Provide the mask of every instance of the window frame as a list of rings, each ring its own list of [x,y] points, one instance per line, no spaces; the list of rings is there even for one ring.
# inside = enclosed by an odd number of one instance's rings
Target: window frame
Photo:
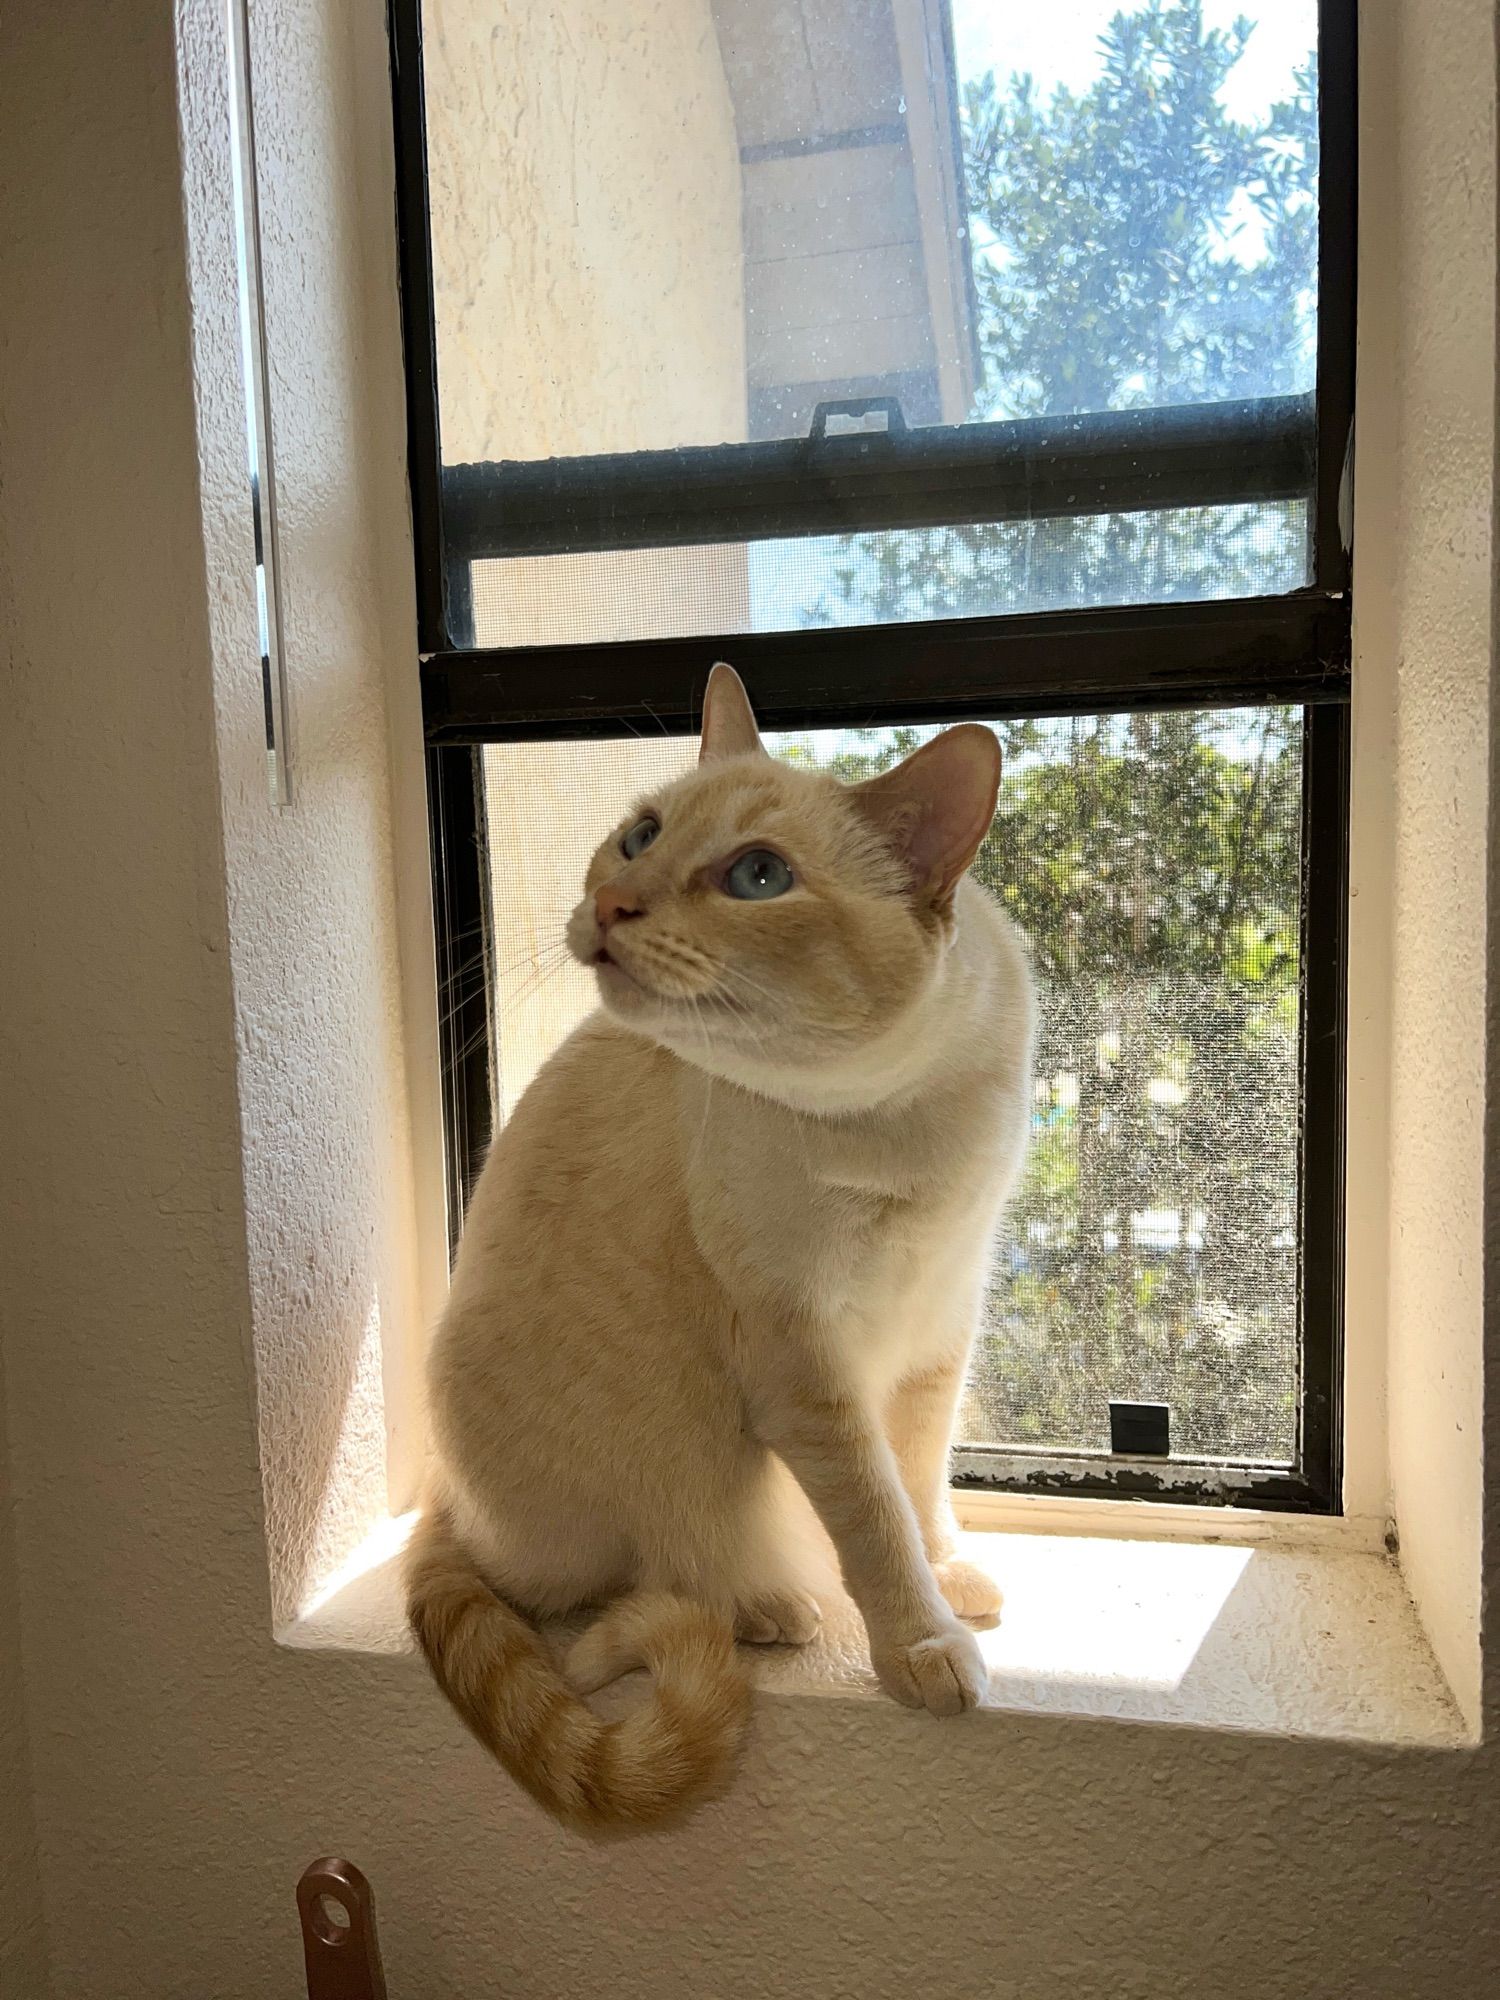
[[[675,735],[693,733],[710,664],[732,655],[767,730],[1070,715],[1284,703],[1303,708],[1298,1173],[1298,1452],[1292,1470],[1208,1461],[970,1450],[954,1454],[956,1487],[1335,1514],[1342,1510],[1342,1411],[1346,954],[1348,880],[1357,127],[1357,0],[1319,0],[1319,312],[1314,395],[1170,412],[1159,458],[1143,471],[1141,425],[1127,413],[800,441],[777,441],[531,465],[442,467],[423,92],[421,0],[389,0],[400,282],[423,727],[427,752],[450,1252],[491,1133],[493,1094],[489,897],[480,758],[486,742],[630,737],[645,719]],[[468,565],[491,554],[648,545],[666,523],[674,541],[738,540],[800,518],[803,533],[927,521],[1110,511],[1110,496],[1133,509],[1276,498],[1310,451],[1310,579],[1283,596],[998,615],[893,625],[508,648],[474,647]],[[531,497],[530,523],[498,531],[484,499],[515,484]],[[993,470],[982,513],[943,511],[983,459]],[[611,482],[611,528],[579,511],[590,480]],[[671,518],[674,477],[693,491],[694,526]],[[747,471],[763,482],[758,497],[746,500]]]

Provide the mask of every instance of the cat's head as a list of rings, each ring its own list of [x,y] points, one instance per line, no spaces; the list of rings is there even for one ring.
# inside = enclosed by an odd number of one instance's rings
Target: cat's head
[[[1000,772],[1000,748],[991,730],[963,724],[934,738],[893,769],[860,785],[844,786],[828,773],[777,762],[764,751],[745,689],[731,667],[713,669],[705,698],[700,759],[695,770],[638,802],[596,851],[567,938],[577,959],[596,968],[602,1005],[613,1017],[713,1069],[803,1072],[877,1041],[900,1022],[935,982],[953,931],[955,890],[993,818]]]

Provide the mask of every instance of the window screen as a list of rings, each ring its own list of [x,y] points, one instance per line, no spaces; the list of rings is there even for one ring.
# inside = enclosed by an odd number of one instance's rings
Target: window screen
[[[1000,1231],[958,1442],[968,1452],[1107,1453],[1113,1400],[1167,1403],[1178,1448],[1191,1458],[1291,1467],[1296,1447],[1300,858],[1303,743],[1298,711],[1266,708],[996,724],[1006,768],[998,813],[973,869],[1029,939],[1041,1004],[1029,1154]],[[496,745],[483,756],[494,939],[495,1074],[503,1117],[557,1044],[595,1006],[594,978],[569,957],[560,938],[595,846],[628,801],[688,769],[692,746],[660,736],[622,743]],[[774,753],[857,781],[890,766],[931,731],[867,729],[771,737]]]

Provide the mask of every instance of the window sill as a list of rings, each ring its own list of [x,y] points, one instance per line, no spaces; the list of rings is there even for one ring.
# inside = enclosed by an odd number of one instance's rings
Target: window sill
[[[1002,1624],[979,1637],[991,1675],[985,1712],[1112,1718],[1228,1732],[1440,1748],[1473,1742],[1437,1667],[1395,1561],[1332,1536],[1277,1543],[1252,1521],[1242,1536],[1219,1527],[1202,1539],[976,1530],[963,1535],[962,1554],[1000,1579],[1008,1600]],[[411,1517],[386,1523],[278,1638],[297,1651],[411,1655],[400,1602],[398,1560]],[[869,1666],[862,1625],[847,1599],[831,1607],[820,1640],[803,1649],[747,1650],[761,1694],[774,1699],[817,1696],[884,1702]]]

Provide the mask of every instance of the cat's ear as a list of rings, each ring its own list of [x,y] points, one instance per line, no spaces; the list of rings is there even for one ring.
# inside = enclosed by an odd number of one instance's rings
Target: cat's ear
[[[934,738],[891,770],[852,789],[855,800],[905,862],[916,898],[941,910],[949,907],[958,880],[970,865],[995,815],[1001,771],[1001,751],[994,732],[978,724],[961,724]]]
[[[765,755],[749,699],[740,677],[728,663],[718,662],[711,670],[704,697],[701,737],[700,762],[757,753]]]

